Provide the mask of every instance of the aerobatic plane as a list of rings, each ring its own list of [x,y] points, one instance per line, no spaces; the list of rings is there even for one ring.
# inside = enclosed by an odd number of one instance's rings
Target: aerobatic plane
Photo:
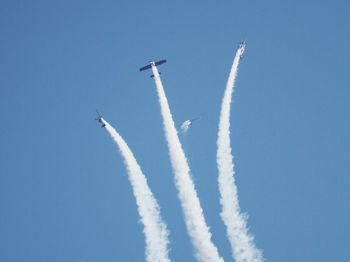
[[[187,132],[190,127],[192,126],[193,122],[200,119],[200,117],[196,117],[196,118],[186,120],[182,122],[179,126],[180,127],[182,131]]]
[[[200,119],[200,117],[197,117],[192,119],[186,120],[181,124],[181,126],[186,125],[186,126],[190,126],[194,123],[193,122]]]
[[[98,114],[98,118],[94,119],[97,120],[100,124],[101,122],[101,128],[105,127],[106,125],[102,119],[103,119],[101,114],[96,110],[97,114]]]
[[[138,70],[142,71],[147,70],[152,68],[152,66],[156,66],[160,65],[164,63],[166,63],[167,60],[165,59],[157,61],[150,61],[148,65],[143,67]],[[155,76],[152,74],[153,75],[149,76],[153,78]],[[159,74],[161,74],[160,72]]]

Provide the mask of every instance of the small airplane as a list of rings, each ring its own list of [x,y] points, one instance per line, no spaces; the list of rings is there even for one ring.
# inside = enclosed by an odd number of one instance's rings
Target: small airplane
[[[143,67],[138,70],[142,71],[147,70],[152,68],[152,66],[156,66],[160,65],[164,63],[166,63],[167,60],[165,59],[157,61],[150,61],[148,65]],[[154,78],[154,77],[153,73],[150,77]],[[159,74],[161,74],[160,72]]]
[[[101,122],[101,128],[105,127],[106,125],[102,119],[104,118],[102,116],[98,111],[97,109],[96,111],[98,115],[98,118],[94,119],[97,120],[100,124]]]
[[[180,125],[182,126],[186,126],[190,127],[193,123],[195,121],[200,119],[200,117],[197,117],[192,119],[186,120]]]
[[[239,48],[241,52],[240,55],[240,59],[244,58],[243,57],[244,52],[246,47],[246,41],[242,41],[244,42],[240,42]]]
[[[193,122],[200,119],[200,117],[195,118],[186,120],[179,125],[179,129],[180,127],[181,129],[184,133],[188,133],[187,132],[191,126],[192,126]]]

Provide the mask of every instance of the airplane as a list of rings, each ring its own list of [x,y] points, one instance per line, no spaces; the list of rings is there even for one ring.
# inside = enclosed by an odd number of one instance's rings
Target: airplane
[[[193,123],[193,122],[200,119],[200,117],[194,117],[196,118],[189,119],[183,122],[184,123],[188,124],[190,127]]]
[[[102,116],[98,111],[97,109],[96,111],[98,115],[98,118],[94,119],[97,120],[100,124],[101,122],[101,128],[105,127],[106,125],[103,121],[102,119],[104,118]]]
[[[157,61],[150,61],[148,65],[143,67],[138,70],[141,71],[147,70],[152,68],[152,66],[156,66],[160,65],[164,63],[166,63],[167,60],[165,59]],[[154,77],[153,73],[150,77],[154,78]]]
[[[184,126],[189,127],[193,124],[193,122],[200,119],[200,117],[197,117],[192,119],[186,120],[181,124],[181,127],[186,127]]]
[[[244,52],[246,47],[246,41],[242,41],[244,42],[240,42],[239,48],[241,51],[240,55],[240,59],[244,58],[243,57]]]

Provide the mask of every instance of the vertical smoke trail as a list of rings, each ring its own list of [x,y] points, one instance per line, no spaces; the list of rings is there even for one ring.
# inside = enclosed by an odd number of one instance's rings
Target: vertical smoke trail
[[[146,255],[146,261],[153,262],[169,262],[171,261],[168,256],[168,232],[165,224],[162,220],[160,214],[160,209],[147,183],[146,177],[144,175],[133,154],[126,143],[116,130],[107,122],[101,117],[102,124],[105,124],[106,129],[118,146],[126,167],[130,183],[131,183],[136,200],[139,214],[141,218],[141,221],[144,226],[145,243],[146,243],[145,251]]]
[[[233,256],[236,262],[258,262],[263,261],[261,251],[255,247],[253,236],[248,231],[247,224],[245,215],[241,213],[238,198],[237,189],[235,181],[230,142],[230,108],[233,90],[238,68],[239,61],[244,51],[245,44],[242,44],[238,50],[235,56],[222,102],[221,110],[217,143],[217,164],[219,172],[218,183],[221,196],[220,200],[222,207],[221,217],[227,229],[228,238],[229,238],[233,252]]]
[[[190,170],[180,142],[177,133],[165,93],[160,78],[157,68],[153,64],[152,69],[159,99],[163,121],[164,129],[168,147],[171,163],[174,174],[174,178],[185,219],[188,233],[195,248],[197,260],[205,262],[224,261],[219,255],[216,247],[211,241],[211,234],[204,218],[202,209],[192,180],[190,176]]]

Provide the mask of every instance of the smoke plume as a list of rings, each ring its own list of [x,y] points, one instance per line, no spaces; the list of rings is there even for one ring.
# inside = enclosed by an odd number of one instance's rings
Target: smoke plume
[[[174,174],[175,185],[178,191],[178,195],[182,208],[188,233],[195,248],[197,260],[205,262],[223,261],[219,254],[217,249],[211,240],[211,233],[205,221],[200,203],[192,180],[190,176],[190,171],[189,166],[180,142],[178,136],[171,113],[161,80],[156,66],[152,66],[152,69],[159,99],[163,121],[165,135],[168,147],[172,167]]]
[[[136,199],[137,207],[144,229],[143,231],[145,238],[146,247],[145,248],[146,261],[153,262],[169,262],[171,261],[168,256],[168,233],[167,228],[160,215],[160,208],[147,183],[147,180],[142,171],[129,147],[119,134],[108,122],[101,118],[102,123],[117,145],[122,156],[127,170],[129,180],[133,189],[133,193]]]
[[[237,188],[235,181],[233,159],[233,155],[231,154],[230,137],[230,108],[233,90],[238,68],[239,61],[244,51],[244,46],[241,46],[236,53],[228,80],[224,96],[222,102],[217,143],[217,163],[219,174],[218,179],[219,189],[221,197],[220,201],[222,206],[221,217],[226,227],[228,236],[233,253],[233,257],[236,262],[259,262],[263,261],[261,251],[255,247],[253,236],[248,231],[246,217],[245,215],[241,213],[238,199]]]

